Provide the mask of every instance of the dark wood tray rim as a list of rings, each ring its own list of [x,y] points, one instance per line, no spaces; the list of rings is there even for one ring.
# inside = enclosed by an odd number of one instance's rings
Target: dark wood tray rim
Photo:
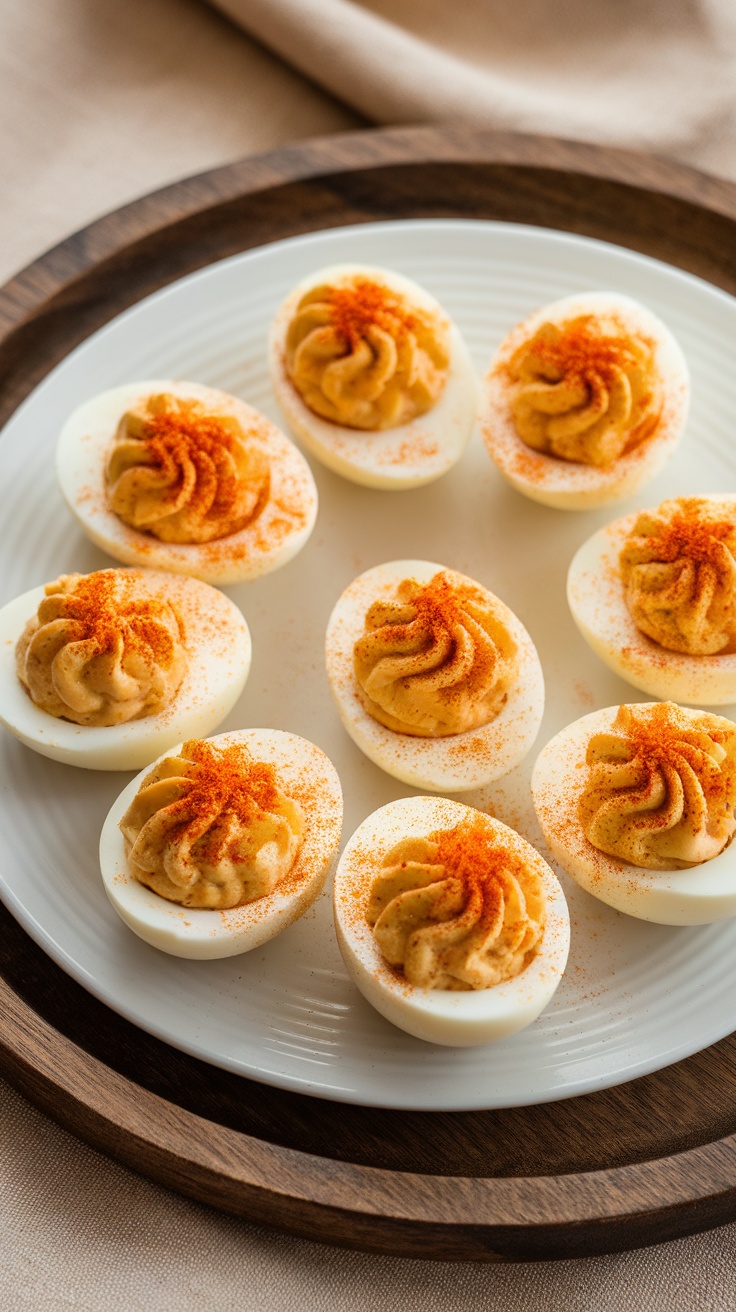
[[[0,1071],[41,1108],[83,1139],[151,1178],[223,1210],[310,1238],[387,1253],[448,1259],[486,1260],[573,1256],[650,1243],[705,1228],[736,1217],[736,1135],[730,1134],[682,1153],[610,1169],[557,1175],[479,1178],[399,1172],[345,1162],[272,1144],[196,1115],[117,1073],[48,1023],[0,974],[0,1003],[4,1024],[0,1042]],[[49,369],[96,328],[148,292],[218,257],[207,243],[207,212],[302,181],[330,177],[419,164],[487,167],[593,178],[684,204],[736,236],[736,186],[663,161],[572,142],[454,128],[428,128],[355,133],[308,142],[179,182],[105,217],[55,247],[0,289],[0,419],[5,420]],[[713,269],[696,233],[691,248],[682,243],[672,261],[735,291],[736,257]],[[294,216],[293,234],[317,226],[312,216]],[[239,249],[262,244],[257,230],[244,233]],[[646,231],[630,245],[647,250]],[[126,283],[130,263],[136,263],[138,278]],[[576,230],[596,229],[582,218]],[[274,236],[290,235],[288,222]]]

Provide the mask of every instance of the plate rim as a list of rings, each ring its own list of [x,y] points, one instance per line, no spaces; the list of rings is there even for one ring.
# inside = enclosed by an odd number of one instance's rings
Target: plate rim
[[[395,1080],[386,1091],[371,1079],[372,1060],[362,1072],[347,1055],[345,1078],[340,1062],[331,1067],[327,1081],[302,1074],[300,1069],[271,1063],[268,1052],[237,1053],[196,1036],[164,1014],[149,1015],[140,1001],[80,960],[80,944],[68,943],[63,933],[23,901],[23,892],[0,875],[0,890],[6,906],[44,952],[101,1003],[155,1038],[189,1056],[254,1082],[336,1103],[402,1112],[486,1112],[545,1105],[615,1087],[665,1068],[702,1050],[731,1032],[730,1018],[719,1011],[720,1023],[709,1031],[705,1044],[702,1034],[668,1035],[665,1047],[650,1051],[640,1043],[635,1058],[580,1074],[576,1062],[569,1062],[559,1076],[540,1087],[512,1078],[513,1089],[489,1093],[471,1079],[451,1095],[424,1092],[421,1077],[404,1086]],[[272,242],[215,262],[142,299],[95,332],[52,369],[44,383],[53,385],[54,378],[70,364],[78,376],[90,346],[95,353],[120,343],[124,352],[130,334],[146,337],[187,297],[212,305],[211,274],[217,287],[235,278],[249,285],[255,275],[258,286],[263,283],[262,256],[269,272],[280,267],[282,253],[294,252],[299,263],[329,259],[323,248],[373,238],[386,245],[417,243],[431,256],[439,243],[454,248],[473,234],[482,248],[498,246],[503,253],[520,245],[536,269],[554,261],[558,252],[566,249],[574,263],[600,260],[618,270],[631,270],[673,289],[676,297],[700,297],[699,314],[722,312],[730,326],[736,306],[734,298],[691,274],[615,244],[532,225],[484,220],[412,218],[348,225],[338,229],[322,229]],[[34,402],[35,391],[17,408],[16,419]],[[494,1061],[488,1051],[489,1072]],[[44,395],[39,405],[49,405]],[[8,423],[14,432],[15,418]]]

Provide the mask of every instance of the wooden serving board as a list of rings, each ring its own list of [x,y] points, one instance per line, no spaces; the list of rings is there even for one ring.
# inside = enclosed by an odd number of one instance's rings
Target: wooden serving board
[[[468,1260],[530,1259],[591,1254],[658,1242],[736,1218],[736,1038],[732,1037],[675,1066],[620,1087],[544,1106],[478,1113],[405,1113],[346,1106],[266,1087],[204,1064],[141,1032],[89,995],[52,963],[0,906],[0,1071],[41,1108],[77,1135],[148,1177],[226,1211],[310,1238],[392,1254]],[[445,216],[508,220],[564,229],[618,243],[672,263],[736,293],[736,186],[657,160],[577,143],[455,128],[361,132],[306,143],[186,180],[116,212],[60,244],[0,290],[0,419],[4,420],[48,370],[91,332],[139,298],[210,261],[292,234],[378,219]]]

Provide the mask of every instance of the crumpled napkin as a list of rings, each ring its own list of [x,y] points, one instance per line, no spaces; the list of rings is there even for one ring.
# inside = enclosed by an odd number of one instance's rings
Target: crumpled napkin
[[[222,12],[309,77],[372,120],[382,124],[459,121],[492,128],[548,133],[669,154],[710,170],[736,177],[736,0],[560,0],[463,0],[458,5],[442,0],[218,0],[211,0]]]

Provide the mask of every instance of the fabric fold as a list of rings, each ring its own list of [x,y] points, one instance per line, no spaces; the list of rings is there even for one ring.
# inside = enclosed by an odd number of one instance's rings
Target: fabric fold
[[[655,0],[647,5],[606,5],[600,0],[572,0],[563,7],[523,0],[511,18],[506,0],[467,0],[459,16],[437,0],[375,0],[372,6],[352,0],[211,0],[219,10],[313,80],[376,123],[460,121],[495,128],[569,135],[604,143],[654,149],[715,166],[720,160],[722,171],[736,173],[736,113],[733,90],[736,73],[736,9],[726,0]]]

